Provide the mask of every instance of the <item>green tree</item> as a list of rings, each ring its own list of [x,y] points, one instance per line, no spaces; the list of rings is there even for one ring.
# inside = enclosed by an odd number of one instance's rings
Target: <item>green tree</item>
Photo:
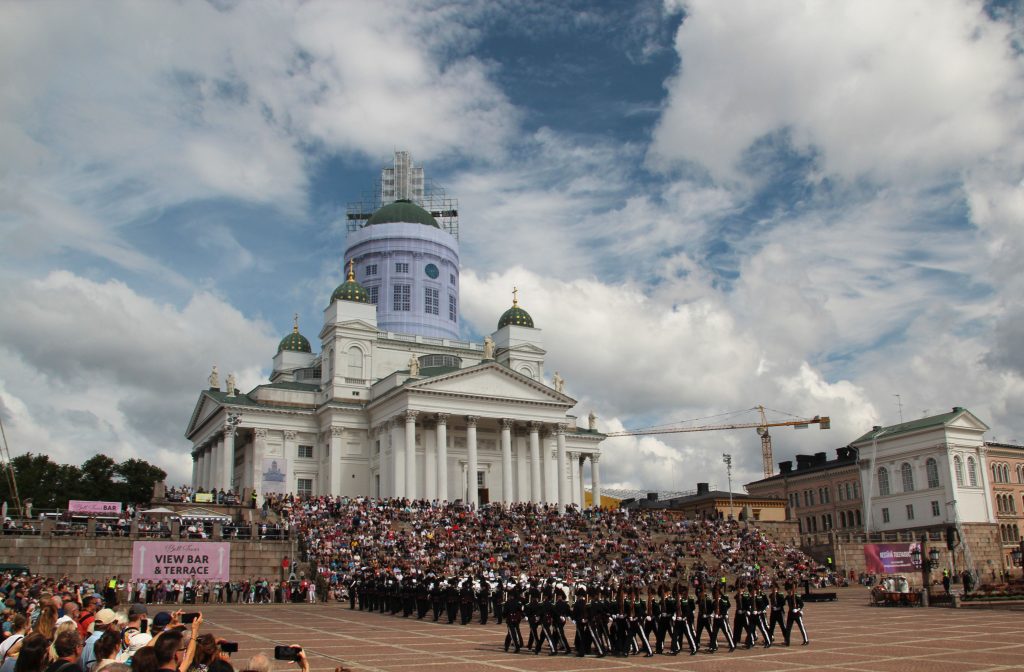
[[[79,487],[75,489],[77,499],[97,500],[101,501],[108,500],[115,491],[115,479],[117,475],[117,463],[107,455],[96,454],[81,465],[81,481]]]
[[[151,502],[154,487],[156,483],[163,481],[166,477],[165,471],[143,460],[132,458],[118,464],[115,468],[115,472],[120,481],[115,487],[123,503],[144,504]]]

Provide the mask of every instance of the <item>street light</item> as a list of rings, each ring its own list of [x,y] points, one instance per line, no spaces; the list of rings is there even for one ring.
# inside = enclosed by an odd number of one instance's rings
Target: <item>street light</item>
[[[733,495],[731,485],[731,474],[732,456],[729,454],[723,454],[723,461],[727,468],[727,474],[729,494],[730,514],[730,518],[732,518],[734,511]]]
[[[935,569],[938,565],[940,554],[937,548],[933,547],[929,550],[928,555],[931,569]]]
[[[915,546],[911,551],[911,558],[912,564],[915,568],[922,567],[922,552],[920,546]]]

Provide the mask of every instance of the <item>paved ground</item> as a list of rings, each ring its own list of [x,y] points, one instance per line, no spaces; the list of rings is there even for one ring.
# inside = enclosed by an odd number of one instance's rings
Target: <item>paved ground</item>
[[[872,672],[948,672],[1024,669],[1024,643],[1021,612],[934,608],[869,608],[865,588],[841,589],[839,602],[808,604],[805,617],[812,644],[806,646],[740,649],[729,655],[724,649],[714,654],[599,659],[506,653],[502,650],[505,628],[496,624],[459,626],[349,610],[347,605],[208,606],[203,612],[212,632],[241,644],[234,665],[241,671],[249,655],[260,651],[272,654],[273,644],[300,644],[308,651],[313,671],[333,670],[340,663],[354,670],[460,672],[464,671],[633,670],[676,670],[756,672],[827,669]],[[296,669],[288,663],[278,663],[278,670]]]

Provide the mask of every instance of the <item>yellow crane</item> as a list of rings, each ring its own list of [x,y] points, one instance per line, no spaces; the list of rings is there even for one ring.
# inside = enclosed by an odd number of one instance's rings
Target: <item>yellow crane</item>
[[[771,438],[769,431],[769,427],[792,427],[796,429],[806,429],[812,424],[817,424],[821,430],[830,429],[830,417],[817,415],[812,418],[798,418],[791,420],[772,422],[767,421],[764,405],[760,405],[746,411],[758,411],[760,415],[760,422],[692,426],[660,426],[641,429],[606,433],[608,437],[625,436],[634,436],[741,429],[755,429],[761,438],[764,475],[767,479],[774,474]]]

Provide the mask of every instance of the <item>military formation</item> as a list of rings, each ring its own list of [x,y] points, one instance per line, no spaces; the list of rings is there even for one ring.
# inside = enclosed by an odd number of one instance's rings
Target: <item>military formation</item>
[[[699,581],[693,586],[681,583],[642,587],[636,584],[613,586],[566,585],[553,577],[506,580],[491,573],[470,577],[447,578],[413,571],[406,574],[366,572],[356,576],[349,586],[350,608],[405,617],[466,625],[476,619],[485,626],[491,616],[506,627],[504,651],[551,655],[609,656],[698,654],[702,650],[715,653],[721,643],[730,653],[739,647],[774,646],[779,631],[784,645],[789,647],[794,627],[798,629],[803,645],[810,644],[803,618],[804,604],[793,583],[763,585],[756,581],[738,582],[730,600],[725,577],[708,585]],[[572,644],[565,629],[573,625]]]

